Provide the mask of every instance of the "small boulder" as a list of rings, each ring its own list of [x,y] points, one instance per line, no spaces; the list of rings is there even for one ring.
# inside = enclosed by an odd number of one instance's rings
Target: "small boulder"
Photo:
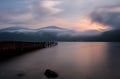
[[[47,78],[57,78],[58,76],[58,74],[56,72],[49,69],[47,69],[44,74]]]
[[[18,73],[17,76],[22,77],[26,75],[23,73]]]

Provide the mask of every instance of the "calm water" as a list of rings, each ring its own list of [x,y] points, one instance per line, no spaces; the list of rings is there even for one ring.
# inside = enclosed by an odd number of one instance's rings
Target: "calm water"
[[[59,45],[54,47],[44,49],[32,52],[21,56],[17,57],[5,62],[1,62],[0,65],[0,79],[48,79],[44,76],[44,72],[46,69],[50,69],[55,71],[59,74],[59,78],[56,79],[120,79],[120,43],[115,43],[97,42],[62,42],[64,43],[59,43]],[[19,72],[20,73],[24,74],[24,76],[18,76]]]

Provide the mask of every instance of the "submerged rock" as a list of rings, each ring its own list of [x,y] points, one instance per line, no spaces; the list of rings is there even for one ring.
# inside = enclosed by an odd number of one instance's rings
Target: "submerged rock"
[[[49,69],[47,69],[44,74],[47,78],[57,78],[58,76],[58,74],[56,72]]]
[[[25,76],[25,73],[18,73],[17,76],[21,77]]]

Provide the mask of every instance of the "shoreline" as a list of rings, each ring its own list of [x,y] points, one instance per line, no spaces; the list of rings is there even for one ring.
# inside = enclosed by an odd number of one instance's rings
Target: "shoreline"
[[[30,53],[29,52],[41,49],[50,47],[55,46],[59,43],[55,42],[28,42],[14,41],[0,41],[0,61],[7,60],[13,57],[15,57],[26,53]]]

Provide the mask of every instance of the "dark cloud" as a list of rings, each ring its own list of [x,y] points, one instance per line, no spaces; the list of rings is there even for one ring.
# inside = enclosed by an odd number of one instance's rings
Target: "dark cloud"
[[[92,12],[91,16],[89,17],[91,18],[93,22],[97,22],[109,27],[113,28],[114,29],[120,29],[120,5],[118,6],[119,5],[115,6],[105,7],[99,9],[96,11]]]

